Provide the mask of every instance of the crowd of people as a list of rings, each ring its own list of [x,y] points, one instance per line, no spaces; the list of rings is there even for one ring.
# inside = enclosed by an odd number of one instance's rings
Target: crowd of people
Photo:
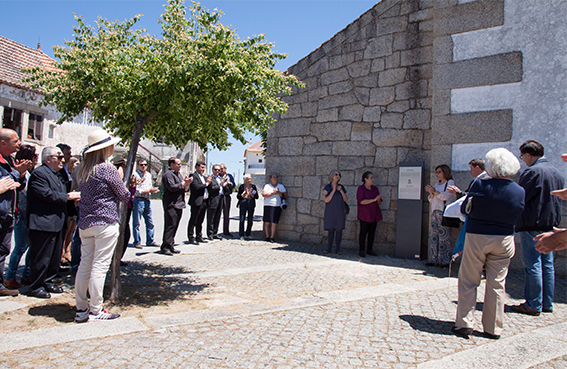
[[[160,247],[160,253],[170,256],[181,252],[174,247],[176,234],[186,205],[185,196],[189,192],[190,219],[187,228],[187,244],[200,245],[217,239],[234,237],[230,232],[231,195],[236,191],[239,222],[238,237],[242,240],[250,240],[256,203],[261,193],[264,200],[263,217],[266,241],[275,242],[276,230],[283,210],[287,205],[287,192],[274,172],[260,193],[250,175],[245,175],[239,188],[223,163],[212,165],[212,174],[206,175],[206,163],[197,161],[194,172],[184,177],[180,172],[182,164],[178,157],[170,158],[162,177],[164,221],[162,244],[157,245],[150,198],[160,190],[155,186],[146,159],[138,159],[136,171],[125,186],[123,179],[125,163],[122,157],[116,156],[111,160],[118,139],[111,138],[104,130],[93,131],[88,137],[88,144],[80,158],[73,157],[70,146],[45,147],[41,153],[41,165],[37,165],[39,156],[34,145],[22,145],[15,130],[0,128],[0,296],[15,296],[20,292],[36,298],[47,298],[64,290],[52,283],[61,265],[67,265],[75,272],[76,322],[117,319],[119,315],[110,313],[103,308],[103,287],[119,235],[119,202],[126,203],[126,225],[132,220],[133,248],[143,248],[139,220],[145,219],[145,246]],[[512,179],[520,169],[518,158],[505,148],[493,149],[486,154],[486,161],[480,158],[469,161],[470,172],[474,178],[464,192],[455,185],[449,165],[442,164],[435,167],[436,183],[425,186],[431,210],[430,231],[427,266],[447,267],[452,257],[452,225],[447,223],[447,206],[458,204],[459,215],[466,219],[461,231],[464,243],[458,283],[458,303],[454,333],[467,338],[473,331],[477,289],[485,272],[486,288],[482,322],[485,336],[497,340],[503,330],[505,286],[509,263],[515,252],[514,233],[519,232],[522,259],[525,269],[525,302],[510,308],[516,312],[535,316],[553,311],[554,289],[553,251],[567,248],[567,229],[558,229],[561,219],[561,199],[567,200],[563,177],[546,159],[542,144],[531,139],[521,144],[519,157],[527,166],[516,183]],[[357,216],[359,223],[359,257],[376,256],[373,246],[378,222],[382,220],[381,195],[372,172],[365,171],[356,192]],[[322,191],[324,203],[324,228],[328,233],[325,255],[334,250],[339,255],[349,207],[346,187],[342,185],[340,171],[332,170]],[[16,279],[18,266],[27,250],[25,264],[19,284]],[[130,239],[130,229],[127,225],[122,257]],[[14,248],[10,255],[12,234],[14,232]],[[9,254],[10,259],[4,275],[5,260]],[[219,231],[221,215],[224,224]],[[561,156],[567,163],[567,153]]]
[[[553,251],[567,248],[567,230],[558,228],[562,215],[561,199],[567,199],[567,192],[562,174],[545,158],[543,144],[534,140],[528,140],[519,147],[519,157],[527,166],[515,183],[512,179],[520,170],[520,162],[516,156],[504,148],[490,150],[486,155],[486,162],[480,158],[472,160],[469,164],[473,179],[466,190],[462,191],[451,182],[451,173],[448,166],[442,164],[435,169],[439,181],[434,186],[426,185],[426,191],[430,193],[429,200],[432,204],[431,226],[428,265],[445,266],[451,255],[451,229],[443,224],[443,215],[447,205],[457,200],[461,214],[466,215],[465,223],[461,231],[464,235],[464,245],[458,278],[458,303],[455,324],[452,330],[456,335],[467,338],[473,333],[477,291],[484,270],[486,281],[482,318],[483,336],[492,339],[499,339],[502,333],[505,307],[505,284],[510,262],[515,253],[514,234],[518,232],[525,279],[524,302],[510,307],[513,312],[534,316],[553,312],[555,277]],[[441,241],[444,235],[448,235],[444,245]],[[561,156],[567,163],[567,153]]]

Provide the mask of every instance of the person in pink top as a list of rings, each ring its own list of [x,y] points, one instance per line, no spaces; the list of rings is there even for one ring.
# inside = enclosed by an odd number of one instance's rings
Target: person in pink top
[[[377,223],[379,221],[383,219],[381,211],[379,206],[382,202],[382,196],[376,186],[374,186],[374,177],[371,171],[366,171],[362,177],[363,185],[359,186],[357,190],[357,208],[358,218],[360,222],[359,247],[359,256],[365,258],[366,254],[374,256],[378,255],[373,250],[373,245]]]

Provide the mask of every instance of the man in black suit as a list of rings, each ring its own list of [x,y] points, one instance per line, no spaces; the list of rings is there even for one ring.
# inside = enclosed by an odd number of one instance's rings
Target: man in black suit
[[[207,236],[209,240],[220,239],[218,235],[218,229],[223,206],[223,201],[224,197],[222,194],[222,190],[224,183],[223,179],[221,176],[221,169],[219,164],[213,166],[212,170],[213,172],[213,179],[207,186],[209,197],[207,207]]]
[[[207,208],[208,198],[209,196],[207,186],[214,180],[211,174],[206,179],[203,175],[206,165],[203,161],[198,161],[195,167],[195,171],[190,177],[194,179],[190,185],[191,194],[188,202],[191,207],[191,216],[188,225],[188,239],[190,244],[198,245],[199,242],[206,243],[202,236],[202,225]],[[195,230],[195,236],[192,235]]]
[[[236,185],[234,179],[232,175],[226,172],[227,169],[226,164],[222,163],[220,164],[221,170],[221,175],[223,178],[224,183],[223,188],[223,204],[222,209],[223,223],[223,235],[229,237],[233,237],[229,229],[230,219],[231,197],[232,192]]]
[[[25,172],[32,166],[31,160],[23,160],[16,163],[10,155],[20,150],[21,142],[17,133],[11,129],[3,128],[0,131],[0,178],[4,181],[10,182],[0,195],[0,296],[14,296],[18,295],[18,290],[4,287],[4,267],[6,257],[10,254],[12,234],[17,212],[17,192],[23,190],[26,184]]]
[[[161,247],[161,254],[170,255],[180,252],[174,248],[174,240],[183,211],[185,207],[184,196],[193,180],[192,176],[183,178],[180,173],[181,165],[180,158],[173,157],[168,160],[169,169],[164,173],[162,178],[163,190],[163,197],[162,201],[164,210],[164,225],[163,241]]]
[[[33,171],[28,183],[28,206],[27,221],[29,230],[30,248],[30,275],[31,283],[27,292],[28,295],[39,298],[51,298],[50,293],[63,293],[62,288],[54,286],[52,282],[59,268],[63,238],[63,227],[66,220],[66,205],[68,200],[80,200],[80,192],[67,192],[63,177],[59,171],[63,168],[64,156],[60,149],[55,147],[46,147],[42,152],[42,165]]]

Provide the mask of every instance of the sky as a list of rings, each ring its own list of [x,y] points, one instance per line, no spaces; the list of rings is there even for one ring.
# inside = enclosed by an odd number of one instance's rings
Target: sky
[[[274,51],[288,54],[287,58],[279,62],[276,68],[284,71],[306,56],[376,4],[379,0],[304,0],[300,1],[288,0],[207,0],[199,2],[202,6],[210,10],[218,9],[223,12],[221,23],[234,29],[242,39],[264,33],[266,40],[274,44]],[[37,0],[33,1],[23,0],[0,0],[3,12],[2,21],[0,21],[0,35],[33,48],[40,42],[42,51],[53,58],[52,45],[64,45],[64,40],[72,38],[73,27],[76,23],[73,13],[84,16],[85,24],[94,25],[99,16],[110,21],[123,21],[137,14],[144,14],[138,26],[147,29],[150,34],[160,34],[160,28],[157,21],[164,10],[165,0],[106,0],[102,1],[82,0],[69,0],[63,1]],[[227,164],[228,172],[236,174],[239,167],[243,167],[244,150],[248,147],[231,139],[232,147],[223,153],[216,150],[209,150],[209,164],[223,162]],[[257,142],[261,138],[248,134],[245,139]],[[186,6],[192,4],[187,0]]]

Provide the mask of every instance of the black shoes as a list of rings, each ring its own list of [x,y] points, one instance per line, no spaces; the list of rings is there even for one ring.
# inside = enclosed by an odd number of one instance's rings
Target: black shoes
[[[235,237],[229,232],[227,233],[223,233],[223,235],[227,237],[231,238]]]
[[[484,333],[483,331],[483,335],[487,338],[495,340],[497,340],[502,336],[498,335],[492,334],[485,331]]]
[[[472,328],[465,328],[467,327],[460,328],[452,327],[452,329],[451,329],[454,334],[460,337],[467,338],[472,334],[473,330]]]
[[[203,237],[199,237],[195,239],[197,243],[207,243],[208,241],[202,238]]]
[[[222,238],[220,237],[219,236],[215,234],[216,235],[212,235],[212,239],[220,240]]]
[[[372,256],[377,256],[377,253],[373,252],[375,251],[369,250],[371,251],[367,251],[366,254]]]
[[[174,254],[179,254],[180,252],[180,251],[176,249],[172,246],[170,249],[170,251]]]
[[[160,251],[161,254],[169,256],[171,256],[174,254],[169,250],[171,249],[166,248],[162,248]]]
[[[359,252],[359,256],[362,258],[366,257],[366,254],[363,252]]]
[[[63,288],[49,284],[45,287],[45,291],[49,292],[50,293],[58,293],[56,294],[64,293],[64,292]]]
[[[51,296],[50,293],[43,289],[40,289],[40,290],[33,292],[34,291],[29,291],[27,294],[28,296],[33,297],[44,299],[48,299],[52,297]]]

